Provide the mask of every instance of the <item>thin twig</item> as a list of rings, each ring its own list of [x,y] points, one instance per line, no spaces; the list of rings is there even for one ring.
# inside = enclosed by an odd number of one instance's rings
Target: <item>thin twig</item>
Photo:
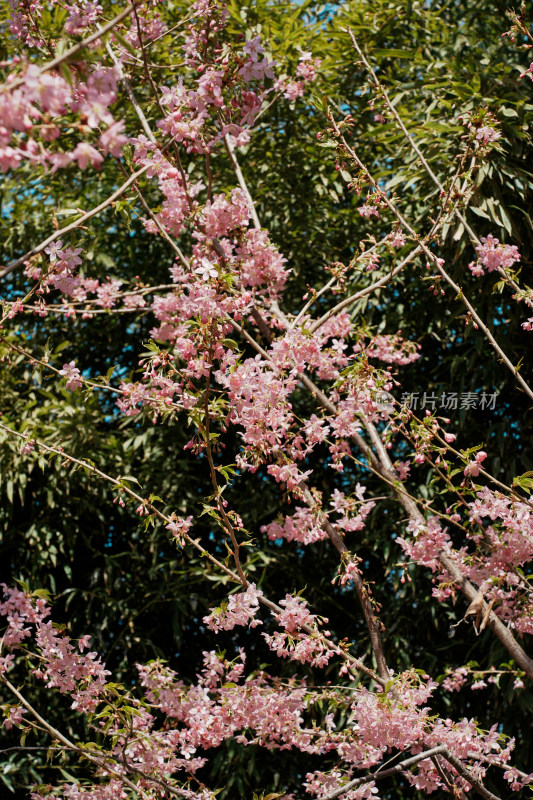
[[[406,759],[391,767],[382,771],[378,770],[365,776],[358,777],[348,782],[342,786],[321,798],[321,800],[335,800],[345,794],[352,789],[372,781],[378,781],[399,773],[434,755],[444,754],[446,748],[443,746],[439,746]]]
[[[136,0],[138,1],[129,5],[115,17],[84,40],[74,45],[57,57],[39,68],[38,75],[40,75],[55,68],[76,54],[96,40],[102,37],[125,18],[130,15],[136,5],[140,5],[145,0]],[[24,78],[20,78],[10,83],[7,83],[0,87],[0,91],[11,91],[24,84]]]
[[[229,157],[232,163],[239,184],[245,195],[247,200],[254,227],[259,230],[261,229],[261,225],[254,202],[237,159],[234,149],[227,134],[224,137],[225,146]]]
[[[397,218],[401,224],[418,243],[425,256],[436,268],[441,275],[454,290],[467,309],[472,319],[483,332],[491,346],[529,397],[533,401],[533,391],[507,356],[462,290],[453,280],[443,267],[440,260],[429,248],[416,232],[378,184],[370,172],[347,142],[340,130],[332,115],[329,116],[330,120],[337,135],[345,150],[368,180],[381,200]]]
[[[318,320],[313,323],[309,326],[309,330],[312,334],[333,316],[352,305],[361,298],[375,291],[384,286],[403,270],[406,265],[413,261],[416,256],[421,252],[420,246],[417,246],[387,275],[356,293],[346,298],[330,309]]]
[[[84,214],[76,220],[53,234],[12,263],[5,267],[0,272],[0,278],[1,278],[12,272],[30,258],[40,253],[52,242],[69,232],[74,230],[109,206],[116,200],[142,175],[146,172],[150,165],[146,165],[139,170],[131,175],[129,179],[123,184],[104,201],[100,204]]]
[[[94,474],[114,486],[122,493],[132,498],[141,506],[167,525],[174,523],[172,517],[160,511],[151,500],[142,496],[125,484],[120,479],[107,474],[88,461],[74,457],[66,452],[63,448],[47,445],[38,439],[32,438],[34,445],[44,451],[57,456],[74,464]],[[347,662],[350,668],[362,672],[382,687],[386,682],[373,670],[365,666],[363,661],[346,652],[323,634],[318,634],[329,650]],[[243,585],[239,575],[206,550],[198,540],[192,538],[189,534],[182,531],[180,534],[187,543],[191,545],[209,562],[237,584]],[[283,613],[283,609],[263,594],[258,597],[258,601],[277,616]],[[27,441],[27,436],[0,422],[0,429],[20,440]],[[317,630],[305,623],[300,628],[307,634],[317,635]]]

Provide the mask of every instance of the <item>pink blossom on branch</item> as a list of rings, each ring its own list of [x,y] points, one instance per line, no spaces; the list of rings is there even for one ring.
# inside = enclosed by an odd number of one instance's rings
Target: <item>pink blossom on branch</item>
[[[125,125],[123,121],[118,121],[111,124],[100,136],[100,142],[105,154],[110,154],[116,158],[120,157],[122,149],[129,141],[128,137],[121,132],[124,130]]]
[[[261,620],[256,619],[256,615],[259,609],[259,598],[263,594],[253,583],[248,586],[245,592],[238,593],[231,595],[226,605],[218,609],[212,609],[210,614],[202,619],[206,623],[210,629],[216,632],[223,630],[231,630],[237,625],[248,625],[252,628],[262,624]]]
[[[358,210],[361,217],[368,219],[373,216],[379,217],[379,212],[377,207],[371,204],[367,203],[359,207]]]
[[[63,376],[66,380],[66,388],[70,391],[74,391],[82,386],[83,383],[79,369],[75,366],[75,362],[71,361],[70,363],[63,365],[63,369],[59,371],[59,374]]]
[[[477,477],[479,473],[482,462],[487,458],[487,454],[483,451],[478,451],[475,456],[474,460],[469,462],[464,470],[464,476],[470,476]]]
[[[481,244],[477,245],[475,249],[478,257],[477,262],[471,262],[468,267],[476,277],[484,274],[484,267],[490,272],[501,268],[508,269],[521,259],[520,253],[515,245],[508,245],[500,244],[498,239],[490,235],[481,238]]]
[[[76,147],[72,153],[72,158],[77,161],[78,166],[84,171],[90,163],[92,167],[99,168],[103,161],[103,156],[92,146],[86,142],[81,142]]]

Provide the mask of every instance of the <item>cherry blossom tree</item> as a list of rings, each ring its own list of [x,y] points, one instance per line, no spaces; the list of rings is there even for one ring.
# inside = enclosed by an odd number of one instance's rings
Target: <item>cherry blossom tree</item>
[[[391,790],[496,798],[496,790],[515,796],[533,781],[498,717],[487,726],[454,711],[454,694],[508,680],[519,693],[533,677],[529,635],[533,634],[531,473],[524,468],[505,481],[494,469],[491,436],[473,444],[460,441],[452,419],[458,399],[407,392],[402,380],[407,368],[416,371],[425,347],[407,329],[388,329],[387,314],[405,280],[420,285],[435,308],[459,308],[464,327],[474,329],[511,395],[531,403],[533,390],[529,367],[504,345],[480,298],[493,287],[518,308],[520,337],[532,330],[533,294],[518,270],[525,259],[518,245],[477,226],[479,176],[504,154],[502,123],[489,107],[451,109],[446,136],[454,156],[436,170],[432,145],[405,119],[384,75],[352,25],[338,27],[349,61],[361,71],[372,142],[401,141],[414,177],[430,187],[423,214],[413,207],[407,178],[386,180],[356,135],[359,123],[343,102],[317,92],[324,58],[294,42],[288,47],[222,0],[169,4],[139,0],[128,5],[10,0],[1,102],[0,165],[8,181],[22,174],[24,201],[41,206],[47,232],[16,253],[0,269],[8,288],[2,300],[1,345],[7,372],[25,369],[24,380],[68,399],[45,420],[5,409],[0,431],[16,454],[18,472],[81,472],[106,506],[102,520],[134,518],[137,537],[163,533],[167,551],[152,547],[154,568],[172,552],[185,576],[201,572],[216,590],[206,600],[208,611],[188,620],[197,635],[194,676],[181,677],[172,652],[130,666],[129,679],[118,683],[103,654],[91,646],[96,631],[73,629],[67,618],[54,623],[54,603],[46,589],[21,581],[2,584],[0,676],[5,730],[13,743],[4,749],[48,759],[26,793],[34,800],[186,797],[207,800],[226,788],[214,765],[228,742],[274,754],[281,771],[285,752],[303,754],[311,766],[293,782],[253,783],[256,797],[370,798]],[[341,187],[327,202],[344,204],[364,231],[342,261],[331,258],[302,279],[278,244],[276,208],[262,219],[261,174],[272,165],[248,161],[265,115],[279,104],[299,104],[317,130],[313,147]],[[416,651],[407,665],[396,660],[360,541],[391,518],[394,522],[395,573],[381,576],[392,608],[402,585],[421,574],[431,587],[427,609],[455,603],[455,622],[486,643],[487,668],[470,661],[468,647],[444,673],[429,674]],[[207,477],[197,497],[171,504],[157,484],[126,473],[106,453],[70,448],[61,434],[62,418],[92,411],[112,428],[143,431],[173,425],[180,430],[179,456]],[[305,584],[272,596],[268,574],[279,567],[267,548],[294,549],[303,560],[319,545],[335,554],[336,568],[327,580],[342,612],[333,626]],[[39,343],[62,324],[83,326],[97,340],[102,319],[126,319],[118,347],[130,350],[129,325],[142,326],[144,346],[132,356],[135,370],[101,369],[94,348],[64,350]],[[141,264],[116,248],[120,271],[94,260],[90,228],[112,211],[123,216],[141,257],[154,240],[165,258],[165,283],[151,282]],[[517,59],[516,90],[528,98],[530,69],[524,54],[533,40],[523,8],[501,25]],[[48,199],[74,179],[99,194],[93,207],[61,209]],[[275,495],[282,509],[253,527],[245,516],[237,487],[244,484],[256,508]],[[320,39],[329,18],[289,6],[281,30],[297,18]],[[491,410],[496,402],[486,386],[477,386],[460,402]],[[359,305],[372,299],[385,324],[369,327]],[[344,622],[355,597],[363,645]],[[232,644],[233,654],[209,645],[217,637]]]

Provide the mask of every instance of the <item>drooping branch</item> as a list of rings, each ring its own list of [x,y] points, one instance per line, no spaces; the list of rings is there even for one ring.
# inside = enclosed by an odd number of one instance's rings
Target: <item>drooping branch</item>
[[[373,470],[384,479],[393,490],[394,494],[412,521],[418,524],[424,524],[425,520],[416,503],[403,489],[387,452],[374,426],[363,421],[373,443],[377,449],[378,456],[359,433],[353,431],[352,438],[359,450],[364,454]],[[533,660],[528,656],[509,630],[493,611],[490,611],[488,627],[525,672],[529,678],[533,680]],[[333,119],[333,125],[350,153],[372,182],[375,189],[384,197],[384,201],[396,215],[402,225],[418,243],[420,250],[434,263],[438,264],[438,260],[385,195],[344,139]],[[451,576],[459,589],[470,602],[477,596],[478,591],[464,575],[453,557],[453,549],[450,554],[440,553],[439,558],[442,565]],[[301,383],[327,412],[335,416],[337,412],[336,406],[327,396],[307,375],[300,373],[298,377]],[[286,327],[289,328],[289,322],[277,304],[273,303],[273,310]],[[270,356],[246,333],[245,338],[252,343],[256,350],[270,361]],[[497,352],[505,356],[489,332]],[[516,369],[507,358],[507,363],[514,375]],[[533,393],[517,373],[519,379],[527,388],[533,399]],[[243,332],[242,327],[235,324],[236,328]],[[480,319],[480,327],[486,328]],[[485,612],[489,607],[485,602]]]
[[[375,657],[379,675],[385,681],[389,681],[391,673],[386,660],[381,635],[382,627],[376,615],[366,586],[359,569],[357,568],[349,574],[355,587],[369,633],[372,649]],[[343,562],[354,562],[354,556],[341,537],[331,524],[322,510],[317,508],[317,504],[305,481],[301,481],[298,486],[307,505],[312,509],[317,511],[321,526],[327,534],[331,542],[339,554]]]
[[[124,183],[100,204],[89,211],[84,213],[73,222],[56,231],[39,244],[34,247],[12,263],[4,267],[0,272],[0,278],[4,277],[22,265],[30,258],[44,251],[48,245],[57,240],[67,233],[80,227],[87,221],[101,212],[111,205],[133,184],[148,170],[149,165],[146,165],[131,175],[125,183]]]
[[[474,307],[465,295],[463,290],[456,284],[443,267],[439,258],[429,248],[378,184],[367,168],[359,158],[353,149],[348,143],[340,130],[332,115],[330,115],[329,119],[335,132],[345,151],[370,183],[376,193],[414,240],[419,242],[419,246],[428,260],[455,291],[459,300],[465,305],[472,319],[481,330],[500,360],[504,363],[531,400],[533,400],[533,390],[522,377],[518,369],[504,352],[487,326],[477,313]]]
[[[143,496],[129,487],[120,477],[116,478],[106,473],[87,460],[77,458],[66,452],[63,448],[45,444],[40,440],[32,438],[34,445],[44,452],[57,456],[77,466],[107,482],[125,495],[133,499],[144,509],[148,511],[167,526],[172,526],[174,520],[172,516],[164,513],[150,499]],[[319,635],[324,642],[326,647],[346,662],[349,668],[361,672],[383,687],[386,682],[370,668],[366,666],[363,662],[350,654],[310,626],[305,623],[300,627],[303,632],[313,635]],[[239,575],[210,553],[199,541],[184,531],[180,534],[186,542],[199,552],[202,557],[237,584],[242,586],[242,581]],[[276,617],[284,612],[282,607],[271,601],[264,594],[259,597],[259,602],[271,611]],[[0,422],[0,430],[20,440],[26,441],[27,436]]]
[[[95,41],[99,40],[112,30],[115,26],[121,22],[129,16],[137,5],[141,5],[145,0],[136,0],[136,2],[130,4],[116,16],[85,39],[65,51],[55,58],[41,66],[38,71],[38,75],[55,69],[63,63],[70,60],[76,55]],[[25,79],[17,79],[9,83],[3,84],[0,88],[0,92],[11,91],[23,85]]]
[[[346,783],[337,789],[323,796],[320,800],[335,800],[359,786],[372,782],[379,781],[405,771],[416,765],[421,761],[442,755],[454,768],[462,778],[466,781],[486,800],[501,800],[497,796],[488,791],[481,782],[476,779],[461,762],[453,756],[445,746],[438,746],[403,760],[395,765],[386,769],[375,771],[367,775],[356,778]]]
[[[115,759],[107,753],[101,757],[92,753],[87,747],[81,747],[77,745],[56,728],[46,721],[42,716],[27,700],[3,673],[0,679],[17,699],[47,733],[54,740],[62,744],[65,749],[76,753],[84,760],[88,761],[104,773],[121,781],[137,796],[145,797],[149,800],[148,795],[143,788],[138,786],[125,775],[123,769],[118,770],[113,763]],[[166,783],[164,789],[178,797],[187,797],[188,793]],[[155,783],[160,783],[159,779],[148,778]],[[134,766],[128,765],[132,771],[137,771]]]

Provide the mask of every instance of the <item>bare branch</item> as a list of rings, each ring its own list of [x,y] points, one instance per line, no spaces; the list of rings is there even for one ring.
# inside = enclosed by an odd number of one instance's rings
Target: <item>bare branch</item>
[[[136,6],[142,4],[143,0],[137,0],[137,2],[130,4],[114,18],[98,29],[88,37],[82,41],[74,45],[63,53],[39,68],[39,75],[56,68],[62,63],[70,59],[93,42],[99,39],[111,30],[124,19],[130,15]],[[10,91],[24,84],[24,79],[21,78],[0,87],[0,91]]]
[[[31,257],[40,253],[52,242],[69,232],[83,225],[85,222],[98,214],[114,202],[143,174],[147,171],[149,165],[146,165],[136,172],[132,174],[128,180],[100,204],[84,214],[76,220],[53,234],[12,263],[5,267],[0,272],[0,278],[4,277],[20,266]]]

